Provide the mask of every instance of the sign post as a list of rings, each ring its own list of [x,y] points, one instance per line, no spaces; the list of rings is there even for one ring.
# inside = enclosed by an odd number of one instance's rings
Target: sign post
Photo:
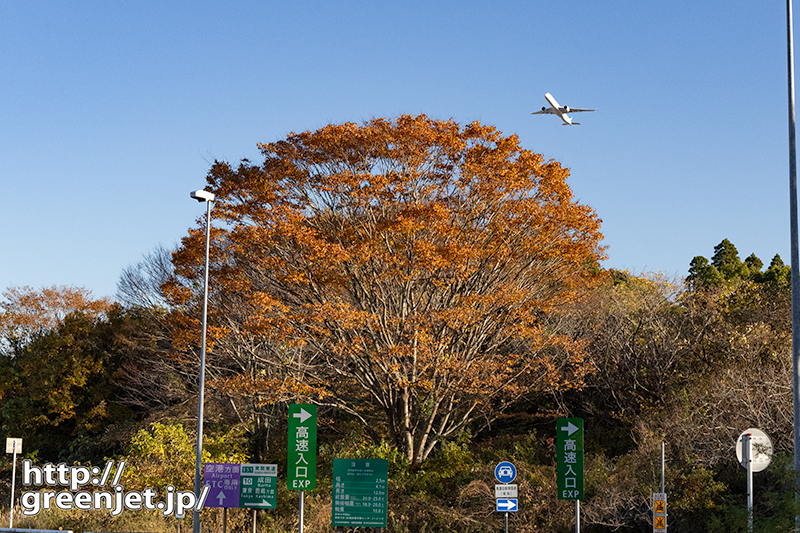
[[[516,478],[517,472],[516,467],[511,463],[507,461],[502,461],[495,468],[494,473],[496,480],[501,484],[495,485],[496,507],[496,512],[504,512],[504,532],[508,533],[508,512],[518,512],[517,484],[510,484]]]
[[[209,497],[205,506],[223,508],[223,533],[227,530],[227,508],[249,508],[253,510],[253,528],[255,528],[256,513],[257,509],[272,509],[276,507],[277,478],[277,464],[243,464],[221,463],[204,463],[203,484],[209,486]]]
[[[736,448],[737,458],[742,466],[746,468],[747,474],[747,497],[748,519],[748,531],[753,531],[753,472],[759,472],[767,468],[770,464],[773,451],[772,443],[770,439],[761,429],[749,428],[742,433],[737,441]]]
[[[287,489],[300,491],[300,503],[299,532],[303,533],[304,503],[304,491],[314,489],[316,482],[317,424],[317,406],[309,404],[291,404],[289,408],[287,459]]]
[[[557,499],[575,500],[576,533],[580,531],[580,502],[584,497],[584,429],[583,418],[558,418],[556,426],[557,440]]]
[[[10,514],[9,529],[13,528],[14,495],[15,491],[15,483],[16,457],[18,453],[21,453],[22,449],[22,438],[7,438],[6,445],[6,453],[13,453],[12,466],[11,500],[10,505]]]

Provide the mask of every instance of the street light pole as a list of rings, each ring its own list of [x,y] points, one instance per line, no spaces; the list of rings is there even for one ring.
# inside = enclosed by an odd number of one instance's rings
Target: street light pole
[[[786,6],[787,20],[788,99],[789,129],[789,167],[790,213],[791,264],[792,338],[793,384],[793,431],[794,463],[795,475],[800,476],[800,253],[798,249],[798,209],[796,163],[796,137],[793,35],[792,0],[787,0]],[[795,482],[795,498],[796,502],[800,500],[800,477],[796,477]],[[795,516],[795,531],[800,533],[800,515]]]
[[[206,202],[206,229],[204,275],[204,287],[202,317],[201,347],[198,396],[198,414],[194,492],[198,502],[201,496],[201,475],[204,407],[204,392],[206,349],[209,265],[211,214],[211,205],[215,198],[214,194],[204,190],[199,190],[191,192],[190,196],[200,202]],[[199,511],[196,507],[193,512],[193,533],[200,533],[201,528]]]

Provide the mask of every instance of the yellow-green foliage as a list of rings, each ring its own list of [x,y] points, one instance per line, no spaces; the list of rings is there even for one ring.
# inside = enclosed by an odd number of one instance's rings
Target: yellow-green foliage
[[[179,490],[191,490],[194,480],[196,449],[196,441],[186,433],[181,424],[171,424],[153,423],[148,430],[140,430],[130,441],[126,449],[126,454],[121,459],[127,461],[122,480],[127,490],[143,490],[148,487],[158,490],[171,484]],[[248,458],[243,446],[243,441],[235,430],[221,435],[204,434],[203,462],[236,463],[246,463]]]

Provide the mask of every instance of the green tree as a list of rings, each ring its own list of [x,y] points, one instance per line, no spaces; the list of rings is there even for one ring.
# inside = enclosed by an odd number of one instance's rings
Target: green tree
[[[754,277],[759,275],[763,266],[763,262],[754,254],[752,254],[744,260],[743,264],[748,277]]]
[[[128,490],[142,490],[148,487],[161,489],[171,484],[179,490],[186,490],[193,487],[195,459],[195,437],[185,431],[181,424],[155,422],[146,429],[142,429],[135,433],[126,446],[123,458],[127,464],[124,472],[123,481]],[[204,435],[203,462],[244,463],[248,460],[241,441],[235,433],[218,435],[211,431]]]
[[[704,256],[695,256],[690,263],[687,281],[692,289],[696,289],[734,284],[744,280],[751,279],[758,281],[766,279],[761,271],[763,263],[754,253],[741,262],[737,249],[727,238],[714,248],[714,254],[710,262]],[[768,276],[771,278],[779,274],[776,270]]]
[[[725,280],[732,280],[741,276],[745,271],[744,266],[738,255],[737,248],[727,239],[725,239],[714,248],[714,254],[712,257],[711,263],[719,272]]]
[[[785,264],[779,255],[776,254],[771,261],[769,266],[765,272],[758,278],[758,281],[781,285],[787,285],[790,283],[791,267]]]
[[[722,283],[723,278],[716,266],[710,263],[706,257],[702,256],[696,256],[691,260],[687,281],[692,288],[697,289],[704,287],[709,287],[716,286]]]
[[[33,336],[28,342],[0,355],[0,418],[5,434],[27,435],[28,449],[40,451],[40,457],[52,460],[68,457],[70,445],[81,438],[99,436],[109,424],[129,416],[128,410],[115,403],[113,375],[121,360],[121,355],[115,348],[113,327],[121,319],[120,308],[110,310],[111,322],[91,318],[80,312],[68,314],[55,329]]]
[[[152,313],[143,313],[140,308],[125,309],[104,299],[93,300],[88,291],[71,287],[53,287],[35,291],[27,287],[6,290],[1,306],[0,327],[6,342],[0,345],[0,423],[5,434],[25,435],[28,450],[38,450],[41,458],[55,461],[77,456],[84,460],[102,457],[118,451],[121,435],[106,432],[118,424],[126,424],[132,419],[137,408],[140,412],[149,407],[125,401],[126,391],[148,392],[142,385],[148,378],[160,374],[158,364],[144,369],[139,354],[153,350],[150,333],[155,327]],[[162,386],[149,391],[166,389]]]

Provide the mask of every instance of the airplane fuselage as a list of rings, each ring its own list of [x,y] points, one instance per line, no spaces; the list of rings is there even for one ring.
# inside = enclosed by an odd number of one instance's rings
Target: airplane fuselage
[[[550,93],[545,93],[545,98],[551,106],[551,108],[561,119],[565,125],[573,125],[572,118],[566,113],[570,112],[568,107],[561,107],[555,99]]]
[[[572,109],[567,106],[560,106],[553,96],[549,93],[545,93],[545,98],[550,105],[550,108],[542,107],[541,111],[532,113],[533,114],[553,114],[559,116],[565,125],[579,125],[579,122],[573,122],[572,118],[568,113],[575,112],[594,111],[594,109]]]

